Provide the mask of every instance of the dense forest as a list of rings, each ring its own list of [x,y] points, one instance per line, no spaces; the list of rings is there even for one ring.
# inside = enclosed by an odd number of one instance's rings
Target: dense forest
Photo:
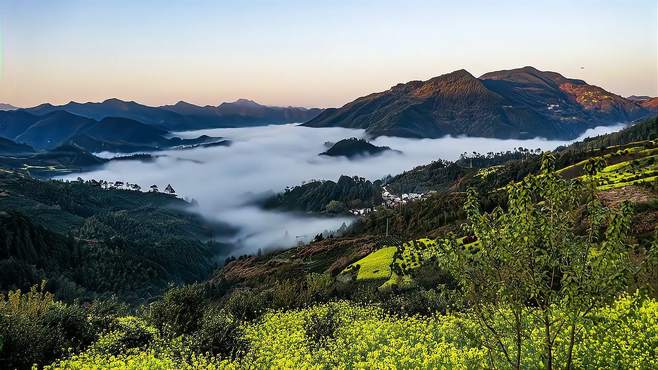
[[[48,281],[48,289],[56,293],[57,299],[72,300],[76,298],[117,294],[127,300],[142,300],[160,292],[171,283],[183,283],[203,280],[217,265],[217,261],[229,251],[212,238],[232,232],[227,227],[210,223],[183,209],[190,205],[172,195],[160,193],[144,193],[130,190],[104,189],[90,182],[39,181],[19,172],[3,171],[0,175],[0,207],[3,211],[0,217],[0,263],[3,267],[0,273],[0,290],[25,289],[44,279]]]
[[[349,209],[371,207],[381,204],[382,200],[381,191],[381,181],[372,182],[359,177],[341,176],[337,182],[329,180],[325,181],[311,181],[302,185],[287,189],[283,192],[265,200],[264,205],[267,208],[308,212],[322,212],[330,214],[339,214],[344,213]]]

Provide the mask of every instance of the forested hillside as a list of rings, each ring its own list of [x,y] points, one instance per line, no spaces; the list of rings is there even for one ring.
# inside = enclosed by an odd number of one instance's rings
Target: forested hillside
[[[170,283],[190,282],[204,279],[216,266],[216,259],[228,252],[223,245],[212,240],[217,236],[231,232],[226,227],[209,223],[184,210],[188,204],[172,195],[113,189],[104,189],[89,182],[40,181],[21,173],[3,170],[0,174],[0,225],[2,239],[0,290],[28,287],[45,279],[49,281],[48,287],[61,298],[68,299],[116,294],[131,300],[141,300],[159,292]]]
[[[309,212],[322,212],[332,214],[344,213],[349,209],[371,207],[381,204],[382,200],[381,191],[381,181],[372,182],[358,177],[341,176],[337,182],[331,181],[313,181],[287,189],[283,192],[265,200],[264,204],[265,208]]]

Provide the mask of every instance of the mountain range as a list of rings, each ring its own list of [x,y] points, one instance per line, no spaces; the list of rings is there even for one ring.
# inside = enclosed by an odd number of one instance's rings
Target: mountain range
[[[253,126],[264,124],[280,124],[298,122],[306,122],[319,114],[321,109],[313,108],[309,109],[297,107],[275,107],[262,105],[250,100],[242,99],[228,103],[222,103],[217,106],[199,106],[181,101],[175,104],[156,107],[147,106],[133,101],[124,101],[115,98],[96,103],[92,102],[84,103],[73,102],[63,105],[42,104],[35,107],[23,109],[28,113],[43,115],[59,111],[65,111],[80,116],[96,120],[101,120],[108,117],[115,117],[126,118],[169,131],[178,131],[208,128],[215,128]]]
[[[63,105],[42,104],[34,107],[21,109],[5,104],[0,105],[0,136],[41,149],[51,149],[72,140],[82,148],[124,151],[157,149],[186,143],[170,143],[166,133],[211,128],[245,127],[269,124],[302,123],[309,127],[341,127],[363,129],[371,136],[394,136],[424,138],[438,138],[446,135],[500,138],[524,138],[573,139],[592,127],[633,121],[658,112],[658,99],[647,96],[632,96],[625,98],[580,80],[567,78],[556,72],[540,71],[533,66],[487,73],[477,78],[463,69],[429,79],[398,84],[388,90],[361,97],[339,108],[328,109],[268,106],[244,99],[212,106],[199,106],[182,101],[175,104],[155,107],[117,99],[84,103],[71,102]],[[106,140],[110,127],[123,137]],[[105,123],[92,129],[95,121]]]
[[[237,101],[228,103],[224,102],[217,106],[198,106],[185,102],[181,101],[173,105],[168,105],[162,106],[159,108],[182,115],[193,121],[198,125],[214,127],[230,127],[253,126],[268,124],[300,123],[305,122],[315,117],[323,110],[318,108],[286,107],[278,107],[262,105],[251,100],[243,99],[238,99]]]
[[[462,135],[497,138],[529,138],[538,136],[553,139],[573,139],[591,127],[632,121],[647,116],[658,109],[651,99],[641,101],[625,98],[580,80],[567,78],[555,72],[540,71],[533,66],[487,73],[477,78],[465,70],[459,70],[424,81],[414,81],[396,85],[386,91],[371,94],[357,99],[337,109],[327,109],[304,125],[310,127],[340,127],[364,129],[371,136],[395,136],[425,138],[435,138],[447,135],[458,136]]]
[[[116,117],[106,117],[98,121],[94,119],[84,117],[62,110],[57,110],[41,115],[37,115],[24,110],[14,110],[12,111],[0,111],[0,137],[22,144],[26,144],[39,151],[50,150],[57,148],[63,145],[73,145],[81,149],[91,152],[109,151],[122,152],[150,151],[188,145],[206,144],[220,141],[222,138],[215,138],[204,135],[194,139],[169,138],[169,132],[158,127],[142,123],[132,119]]]

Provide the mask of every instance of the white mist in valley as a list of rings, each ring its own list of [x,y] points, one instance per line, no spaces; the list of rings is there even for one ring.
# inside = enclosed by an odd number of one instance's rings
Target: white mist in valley
[[[240,230],[231,241],[238,247],[237,253],[250,253],[260,248],[283,247],[291,246],[300,240],[307,241],[319,232],[338,229],[343,223],[349,223],[353,220],[347,217],[331,218],[263,210],[253,205],[253,201],[264,194],[283,191],[287,186],[293,186],[312,179],[337,180],[341,175],[358,176],[373,180],[400,173],[413,167],[439,159],[456,160],[461,153],[475,151],[481,153],[505,151],[520,147],[535,149],[550,150],[570,142],[540,139],[524,140],[503,140],[480,138],[464,138],[416,139],[381,137],[372,141],[374,145],[388,146],[403,153],[386,152],[380,155],[352,160],[317,155],[327,149],[325,142],[335,142],[344,138],[365,136],[364,131],[339,128],[308,128],[290,124],[247,128],[215,129],[177,133],[179,137],[191,138],[202,134],[225,137],[233,142],[230,146],[158,152],[155,160],[150,162],[130,161],[112,161],[97,171],[67,175],[65,179],[81,178],[136,183],[146,189],[154,183],[163,189],[168,183],[172,185],[179,196],[198,200],[197,211],[209,219],[222,221]],[[620,130],[621,126],[607,126],[589,130],[581,138]],[[104,158],[112,153],[103,153]]]

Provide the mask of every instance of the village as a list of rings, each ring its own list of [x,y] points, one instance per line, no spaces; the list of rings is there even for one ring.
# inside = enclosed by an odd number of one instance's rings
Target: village
[[[412,202],[425,200],[437,191],[430,191],[423,193],[404,193],[399,196],[390,192],[385,185],[382,188],[382,196],[383,202],[379,206],[386,208],[396,208]],[[373,207],[354,209],[350,209],[349,213],[356,216],[360,216],[368,214],[377,210],[377,206]]]

